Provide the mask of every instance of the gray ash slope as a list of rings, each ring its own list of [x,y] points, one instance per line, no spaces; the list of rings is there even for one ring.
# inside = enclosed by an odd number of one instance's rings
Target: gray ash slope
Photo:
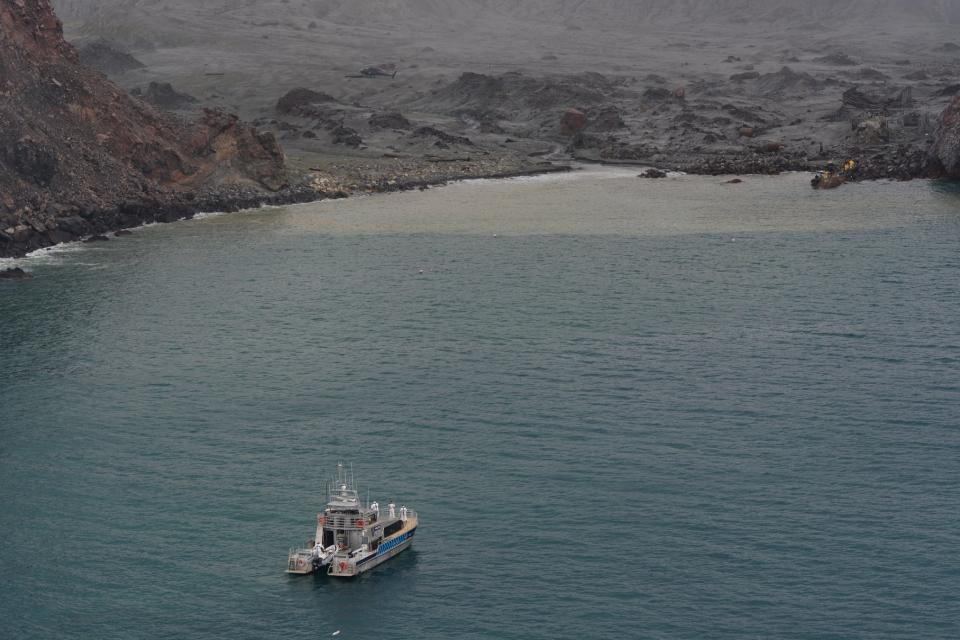
[[[289,154],[312,166],[330,155],[377,158],[387,155],[436,155],[445,161],[478,156],[478,150],[540,155],[556,150],[586,160],[643,163],[703,172],[763,172],[814,167],[853,156],[863,161],[866,177],[923,175],[938,119],[960,84],[959,3],[936,0],[856,0],[849,2],[603,0],[587,3],[571,0],[376,0],[360,3],[342,0],[191,3],[183,0],[160,3],[141,0],[61,0],[59,7],[72,37],[104,37],[130,49],[148,67],[116,75],[115,80],[130,89],[162,81],[200,99],[198,106],[220,106],[272,127]],[[297,86],[326,94],[337,100],[294,119],[275,112],[276,100]],[[399,70],[396,78],[355,79],[361,67],[394,62]],[[588,126],[572,133],[561,124],[564,112],[572,107],[586,114]],[[415,124],[410,131],[370,124],[396,112]],[[413,134],[424,127],[448,133],[450,140]]]
[[[938,0],[855,0],[838,3],[833,0],[811,0],[801,3],[785,0],[604,0],[586,3],[579,0],[374,0],[359,2],[351,0],[321,0],[316,2],[282,3],[291,9],[320,19],[344,23],[394,23],[406,20],[425,20],[438,21],[481,18],[491,16],[530,20],[541,23],[583,21],[594,23],[624,25],[649,24],[701,24],[705,22],[737,24],[795,24],[801,22],[830,24],[840,20],[854,20],[860,23],[897,22],[960,22],[960,4]],[[109,3],[96,0],[63,0],[57,4],[63,17],[109,16],[115,12],[158,7],[159,3],[148,0],[117,0]],[[204,3],[206,12],[216,13],[250,9],[254,3],[222,1]],[[276,2],[256,3],[264,15],[279,16],[273,9]],[[189,4],[185,1],[162,3],[164,7]]]

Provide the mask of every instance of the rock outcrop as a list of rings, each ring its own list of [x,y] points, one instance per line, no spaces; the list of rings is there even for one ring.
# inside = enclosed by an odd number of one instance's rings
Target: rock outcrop
[[[622,81],[591,72],[567,75],[554,75],[539,77],[528,76],[518,72],[509,72],[496,76],[467,72],[452,83],[440,89],[428,99],[431,108],[445,108],[450,113],[460,113],[466,109],[501,113],[507,117],[520,119],[544,117],[554,118],[557,105],[575,105],[579,108],[587,108],[605,103],[621,89]]]
[[[939,126],[934,139],[934,143],[931,147],[928,160],[932,176],[960,180],[960,97],[956,97],[944,111],[941,116]]]
[[[195,191],[227,183],[275,190],[285,183],[283,152],[270,134],[261,134],[235,117],[209,110],[198,122],[187,122],[164,115],[121,90],[100,73],[81,64],[77,51],[63,39],[62,26],[47,0],[0,0],[0,155],[0,256],[11,255],[89,234],[101,212],[138,211],[139,220],[149,217],[149,207],[183,211]]]
[[[301,112],[304,107],[320,103],[327,103],[336,102],[336,99],[328,94],[300,87],[291,90],[279,99],[276,105],[276,109],[277,113],[285,115],[303,115]]]
[[[25,271],[21,268],[17,267],[4,270],[0,270],[0,281],[7,280],[13,281],[14,280],[27,280],[32,278],[32,275],[28,272]]]
[[[373,128],[378,129],[398,129],[403,130],[411,128],[412,124],[408,119],[399,112],[393,111],[391,112],[377,113],[372,115],[368,120],[368,124]]]
[[[199,102],[196,98],[188,94],[178,91],[169,83],[150,82],[146,90],[142,94],[142,99],[157,108],[170,111],[187,108]]]
[[[95,40],[78,45],[79,54],[81,62],[106,74],[117,74],[146,67],[145,65],[129,53],[104,40]]]
[[[797,89],[805,93],[819,89],[821,84],[809,74],[794,71],[788,66],[784,66],[777,72],[762,75],[758,77],[757,88],[763,95],[776,96]]]

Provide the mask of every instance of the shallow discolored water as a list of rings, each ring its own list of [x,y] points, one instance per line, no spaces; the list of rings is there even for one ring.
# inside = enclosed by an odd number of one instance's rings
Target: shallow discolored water
[[[853,185],[829,194],[810,191],[800,174],[723,186],[720,179],[685,177],[649,182],[619,170],[591,170],[568,176],[460,184],[435,190],[244,213],[151,227],[111,243],[67,248],[17,262],[37,275],[32,282],[0,285],[0,532],[0,623],[5,637],[180,638],[354,637],[416,638],[952,638],[960,634],[960,484],[960,193],[931,183]],[[417,508],[423,522],[413,550],[351,583],[283,575],[286,550],[311,536],[322,481],[338,459],[353,461],[364,491]]]

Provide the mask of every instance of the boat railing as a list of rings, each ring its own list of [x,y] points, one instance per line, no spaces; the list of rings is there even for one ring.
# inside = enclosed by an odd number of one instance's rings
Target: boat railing
[[[309,550],[298,548],[290,548],[288,555],[288,571],[294,572],[303,570],[308,564],[312,560],[309,556]]]
[[[347,530],[361,530],[370,523],[370,519],[366,517],[342,514],[331,514],[327,513],[320,516],[319,524],[328,529]],[[409,509],[405,510],[401,508],[396,510],[396,516],[405,521],[408,519],[417,517],[416,511]],[[382,521],[380,517],[377,517],[376,522]]]
[[[401,521],[405,522],[410,519],[417,519],[417,512],[412,509],[404,507],[396,508],[393,517],[399,518]],[[386,517],[390,517],[389,511],[386,515]]]
[[[360,516],[356,516],[336,514],[327,514],[320,517],[319,523],[327,529],[348,530],[358,530],[363,529],[368,522],[367,518]]]

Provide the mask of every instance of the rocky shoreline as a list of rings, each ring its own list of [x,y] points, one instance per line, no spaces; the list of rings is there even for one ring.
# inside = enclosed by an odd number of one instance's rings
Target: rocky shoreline
[[[346,185],[326,181],[319,184],[306,182],[274,192],[251,186],[222,186],[195,193],[172,194],[168,197],[128,201],[106,209],[80,208],[60,211],[49,226],[41,222],[33,221],[0,231],[0,258],[21,258],[31,252],[64,243],[102,238],[108,234],[152,223],[166,223],[190,219],[201,213],[222,212],[229,213],[266,206],[277,206],[346,198],[354,195],[420,190],[462,180],[510,178],[571,171],[570,165],[544,163],[507,169],[470,170],[474,167],[432,175],[386,175],[376,180]]]
[[[274,83],[239,86],[218,71],[197,76],[194,59],[177,72],[191,86],[173,85],[156,70],[103,41],[89,43],[78,52],[66,39],[49,0],[0,0],[0,96],[0,120],[10,124],[0,129],[0,257],[16,257],[60,243],[91,239],[143,224],[187,219],[197,214],[424,188],[456,180],[509,177],[567,170],[567,161],[649,167],[648,178],[672,171],[711,176],[773,175],[788,171],[815,171],[853,159],[857,168],[851,180],[934,178],[960,179],[960,86],[955,83],[960,44],[912,46],[910,59],[889,57],[887,48],[860,51],[856,61],[835,45],[811,48],[805,38],[789,38],[777,51],[762,43],[670,41],[660,49],[647,42],[621,64],[609,64],[587,47],[560,66],[556,55],[524,62],[534,70],[491,68],[486,74],[457,66],[427,47],[410,54],[401,73],[368,76],[297,67],[297,78],[311,77],[315,88]],[[85,61],[118,78],[116,82],[87,66]]]
[[[691,153],[673,155],[669,157],[649,157],[645,159],[620,159],[598,158],[579,155],[575,157],[578,162],[614,166],[655,167],[662,170],[709,176],[731,175],[736,176],[759,175],[775,175],[785,172],[816,172],[825,168],[831,161],[824,159],[813,159],[783,155],[755,154],[727,155],[700,155]],[[942,177],[930,164],[925,154],[915,149],[900,149],[889,153],[882,151],[870,155],[851,153],[845,158],[855,160],[858,168],[852,181],[891,180],[901,181]]]
[[[345,198],[360,194],[386,193],[424,189],[462,180],[509,178],[571,171],[571,165],[546,162],[504,168],[494,163],[465,162],[438,172],[410,171],[403,174],[376,166],[359,176],[341,172],[338,176],[327,173],[304,178],[299,184],[271,192],[254,185],[223,185],[194,192],[171,193],[165,196],[126,201],[114,207],[62,209],[50,224],[30,220],[0,232],[0,258],[18,258],[36,250],[67,242],[80,241],[152,223],[165,223],[189,219],[201,213],[233,212],[265,206],[277,206]],[[825,161],[781,155],[755,154],[724,156],[698,156],[694,154],[680,154],[670,157],[623,159],[596,158],[575,154],[572,159],[577,162],[614,166],[655,167],[662,170],[709,176],[732,175],[775,175],[789,171],[814,172],[823,168]],[[865,181],[882,179],[907,180],[940,177],[929,167],[925,154],[902,149],[893,154],[879,153],[872,156],[857,156],[859,168],[853,181]]]

